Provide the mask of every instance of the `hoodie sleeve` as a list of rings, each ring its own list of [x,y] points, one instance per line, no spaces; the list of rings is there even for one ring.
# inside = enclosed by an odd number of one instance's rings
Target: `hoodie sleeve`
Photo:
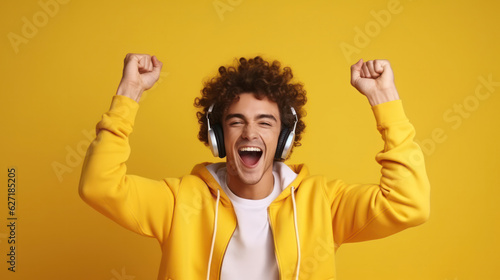
[[[339,180],[327,183],[327,194],[330,198],[335,242],[337,246],[347,242],[355,242],[381,238],[398,232],[406,228],[418,225],[424,222],[428,219],[430,208],[430,185],[426,173],[423,154],[418,144],[414,142],[415,130],[404,113],[401,100],[397,100],[380,104],[372,107],[377,123],[377,127],[385,143],[384,149],[376,155],[376,160],[381,166],[381,178],[379,184],[347,184]]]
[[[127,97],[115,95],[109,111],[103,115],[102,119],[96,126],[96,138],[89,146],[84,162],[80,180],[79,193],[83,200],[98,211],[126,228],[145,236],[156,237],[161,241],[165,231],[169,232],[174,203],[174,197],[170,187],[179,183],[177,179],[165,180],[153,180],[133,175],[128,175],[126,164],[130,154],[130,149],[128,137],[132,131],[136,114],[138,110],[139,104],[133,100]]]

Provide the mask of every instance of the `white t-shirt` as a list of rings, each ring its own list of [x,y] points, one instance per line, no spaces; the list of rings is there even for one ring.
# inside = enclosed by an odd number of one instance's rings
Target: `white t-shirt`
[[[279,279],[279,274],[274,249],[274,244],[268,216],[267,208],[279,195],[297,176],[287,165],[281,162],[275,162],[273,166],[274,186],[272,193],[265,198],[257,200],[245,199],[237,196],[229,189],[226,183],[226,169],[224,164],[213,164],[206,167],[218,182],[231,201],[234,207],[237,219],[237,225],[234,233],[230,240],[223,260],[221,272],[221,280],[228,280],[239,279],[244,280],[249,279],[275,280]]]

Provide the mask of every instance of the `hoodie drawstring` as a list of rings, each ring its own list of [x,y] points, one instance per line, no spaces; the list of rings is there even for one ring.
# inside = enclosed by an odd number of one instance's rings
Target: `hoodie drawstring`
[[[296,238],[298,252],[297,253],[298,256],[297,259],[296,275],[295,279],[298,280],[299,278],[300,265],[301,257],[300,242],[298,230],[297,214],[295,198],[294,190],[295,190],[293,186],[291,188],[292,203],[293,205],[294,219],[294,223]]]
[[[293,204],[294,222],[295,231],[297,246],[297,256],[298,254],[297,260],[296,275],[295,279],[298,280],[299,278],[300,267],[301,255],[300,242],[298,228],[296,203],[295,199],[294,188],[292,185],[291,189],[292,203]],[[214,227],[211,246],[209,259],[208,264],[207,276],[207,280],[209,280],[212,260],[214,248],[217,230],[218,212],[220,197],[220,190],[217,190],[217,198],[216,203],[214,223]]]
[[[212,240],[211,246],[209,259],[208,263],[207,280],[209,280],[210,275],[211,265],[213,254],[216,236],[217,229],[218,213],[219,204],[220,198],[220,191],[221,190],[217,189],[217,196],[215,212],[214,225],[213,235]]]

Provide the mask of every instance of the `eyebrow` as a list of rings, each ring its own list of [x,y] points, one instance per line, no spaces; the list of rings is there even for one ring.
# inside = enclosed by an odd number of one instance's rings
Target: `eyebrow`
[[[270,119],[275,121],[276,123],[277,121],[277,120],[273,115],[269,114],[258,114],[255,119]],[[225,117],[225,121],[226,121],[232,118],[239,118],[245,120],[246,120],[246,117],[244,115],[240,114],[229,114]]]

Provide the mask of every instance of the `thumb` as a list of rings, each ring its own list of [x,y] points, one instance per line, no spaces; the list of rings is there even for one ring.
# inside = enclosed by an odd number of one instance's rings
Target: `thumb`
[[[361,66],[362,68],[363,63],[363,59],[360,59],[357,63],[353,64],[350,69],[351,69],[351,85],[355,86],[356,81],[360,78]]]
[[[155,75],[158,75],[158,77],[162,68],[163,64],[162,62],[158,60],[156,56],[153,56],[152,58],[153,68],[153,73],[154,71]]]

